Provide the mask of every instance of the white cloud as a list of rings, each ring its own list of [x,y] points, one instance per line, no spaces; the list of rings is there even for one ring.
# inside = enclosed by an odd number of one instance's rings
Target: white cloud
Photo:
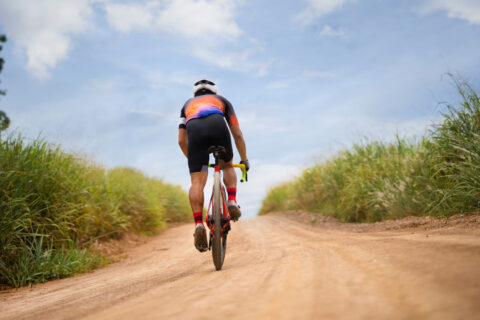
[[[305,71],[299,76],[304,79],[321,78],[335,78],[336,76],[335,74],[331,72],[319,71]]]
[[[191,52],[197,57],[211,64],[227,69],[242,72],[246,71],[255,73],[259,76],[265,75],[269,66],[269,62],[263,62],[255,61],[253,57],[256,51],[254,50],[245,49],[237,52],[220,48],[217,43],[206,40],[202,43],[194,44],[194,47]]]
[[[196,37],[214,36],[229,39],[237,37],[242,33],[234,19],[235,15],[235,10],[237,6],[236,1],[218,0],[209,1],[203,0],[170,0],[166,8],[161,11],[156,21],[157,26],[174,34],[177,34],[191,38]]]
[[[128,81],[125,77],[118,75],[114,76],[99,78],[94,78],[90,79],[86,85],[86,90],[94,90],[100,92],[112,91],[117,89],[124,88],[128,85]]]
[[[334,29],[331,27],[327,25],[325,25],[320,33],[320,36],[323,37],[342,37],[345,35],[345,31],[344,30],[340,28],[338,29]]]
[[[66,59],[71,48],[71,35],[81,33],[89,27],[89,19],[92,13],[89,0],[38,0],[34,1],[24,0],[17,0],[13,1],[0,1],[0,20],[5,29],[6,34],[20,47],[26,51],[27,59],[27,70],[40,79],[49,77],[49,70],[56,66],[58,62]]]
[[[116,29],[122,31],[147,30],[151,32],[160,31],[164,31],[190,38],[210,36],[215,36],[230,39],[235,38],[241,34],[241,31],[234,19],[236,5],[235,1],[216,0],[210,1],[202,0],[198,1],[194,0],[171,0],[167,1],[152,1],[142,4],[135,3],[125,4],[116,4],[110,3],[105,6],[108,22]]]
[[[128,112],[132,114],[142,115],[148,117],[149,119],[154,121],[154,123],[169,124],[173,123],[177,124],[178,122],[179,113],[177,112],[166,112],[154,110],[146,108],[139,107],[129,108]]]
[[[235,16],[239,1],[233,0],[172,0],[162,1],[154,0],[143,4],[132,3],[126,4],[116,4],[110,3],[106,5],[107,19],[110,25],[117,30],[125,32],[131,32],[135,31],[155,33],[166,33],[184,40],[189,44],[189,52],[194,56],[210,64],[236,71],[253,71],[260,75],[265,74],[269,63],[254,62],[253,56],[258,50],[258,43],[254,49],[242,49],[234,52],[235,43],[243,33],[235,20]]]
[[[269,114],[255,112],[251,112],[239,117],[239,121],[241,124],[242,130],[251,134],[256,133],[264,135],[275,135],[279,133],[284,133],[288,132],[292,133],[302,128],[288,121],[285,121],[278,117],[273,116]],[[277,108],[281,108],[279,105]]]
[[[305,71],[298,75],[298,76],[283,80],[274,81],[267,84],[267,88],[274,89],[280,89],[289,87],[292,83],[305,81],[317,78],[315,79],[327,78],[331,79],[336,77],[336,76],[333,72],[318,71],[308,70],[310,71]]]
[[[192,87],[193,85],[201,76],[190,74],[178,72],[168,74],[161,72],[148,72],[146,77],[149,81],[152,88],[160,88],[172,85],[172,83],[180,85]]]
[[[425,0],[424,5],[420,9],[420,13],[427,14],[435,11],[442,10],[448,11],[447,12],[448,17],[452,18],[456,18],[465,20],[471,23],[480,25],[480,2],[477,0]]]
[[[316,19],[322,17],[335,11],[340,9],[344,5],[349,2],[353,2],[357,0],[307,0],[308,6],[301,12],[294,17],[295,20],[302,24],[306,25],[312,23]]]
[[[270,82],[267,86],[268,88],[275,89],[280,89],[289,87],[292,81],[293,80],[289,79],[287,80],[283,80]]]
[[[151,28],[154,18],[154,11],[158,4],[152,2],[145,5],[137,4],[113,4],[107,3],[105,7],[107,14],[107,20],[110,25],[119,31],[128,32],[134,30],[147,30]]]

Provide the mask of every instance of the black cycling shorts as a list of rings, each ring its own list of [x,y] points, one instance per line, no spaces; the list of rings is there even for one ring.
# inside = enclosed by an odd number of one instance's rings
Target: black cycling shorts
[[[196,172],[207,171],[208,169],[209,157],[208,148],[212,146],[222,146],[226,148],[228,154],[222,159],[226,162],[232,161],[233,153],[231,141],[230,132],[222,115],[218,114],[212,114],[205,117],[197,118],[188,121],[186,126],[188,138],[188,162],[190,173]]]

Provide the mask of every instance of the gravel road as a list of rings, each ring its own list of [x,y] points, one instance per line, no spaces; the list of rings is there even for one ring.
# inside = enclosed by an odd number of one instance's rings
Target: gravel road
[[[210,253],[198,253],[193,246],[193,224],[175,227],[130,250],[126,259],[91,273],[21,289],[0,292],[0,319],[277,319],[480,319],[480,215],[475,216],[468,224],[434,224],[430,229],[427,225],[409,224],[395,230],[378,230],[378,226],[361,230],[335,227],[328,223],[305,224],[282,213],[249,219],[235,223],[230,234],[225,265],[220,272],[215,271]]]

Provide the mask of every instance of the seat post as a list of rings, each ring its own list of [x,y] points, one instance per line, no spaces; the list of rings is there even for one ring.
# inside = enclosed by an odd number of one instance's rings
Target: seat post
[[[212,146],[208,148],[208,152],[209,154],[212,153],[215,159],[215,166],[218,166],[219,164],[219,159],[223,154],[227,154],[227,153],[226,149],[222,146]]]

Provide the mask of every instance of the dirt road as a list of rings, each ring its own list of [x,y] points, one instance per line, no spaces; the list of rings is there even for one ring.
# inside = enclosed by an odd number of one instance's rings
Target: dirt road
[[[7,319],[264,319],[480,319],[480,215],[477,224],[469,227],[453,226],[425,230],[424,226],[410,227],[399,230],[356,232],[332,227],[327,224],[314,226],[294,221],[284,215],[273,215],[246,220],[233,224],[223,271],[215,272],[210,253],[197,253],[193,246],[193,225],[175,227],[143,245],[131,250],[127,259],[91,273],[18,290],[12,290],[0,293],[0,319]]]

